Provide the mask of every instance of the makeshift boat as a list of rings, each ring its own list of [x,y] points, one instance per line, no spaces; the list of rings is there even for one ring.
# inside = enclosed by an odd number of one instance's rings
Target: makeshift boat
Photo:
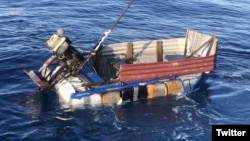
[[[134,101],[145,98],[152,98],[160,96],[165,96],[170,94],[189,93],[196,90],[210,72],[214,70],[216,65],[217,39],[215,35],[213,36],[201,33],[195,31],[187,30],[185,37],[181,38],[153,40],[147,41],[139,41],[120,43],[106,45],[102,44],[109,34],[123,16],[134,0],[130,0],[130,2],[107,32],[105,32],[102,38],[92,51],[83,51],[71,45],[71,41],[64,34],[63,30],[58,30],[47,42],[53,53],[36,72],[32,70],[28,71],[24,70],[25,73],[39,86],[39,90],[43,92],[52,89],[58,94],[59,100],[62,105],[72,108],[83,108],[86,106],[95,106],[105,104],[120,104],[124,101]]]
[[[187,30],[185,36],[181,38],[164,39],[144,41],[125,42],[105,45],[101,44],[98,50],[90,51],[82,51],[78,48],[72,46],[71,41],[60,31],[52,36],[47,42],[53,53],[51,57],[47,59],[38,71],[31,71],[23,70],[38,86],[41,91],[52,89],[57,93],[61,104],[71,108],[83,108],[87,106],[96,106],[104,104],[120,104],[126,101],[134,101],[145,98],[153,98],[161,96],[166,96],[171,94],[190,93],[199,88],[200,84],[204,82],[209,74],[215,69],[216,65],[217,41],[216,35],[210,35],[197,32],[198,31]]]

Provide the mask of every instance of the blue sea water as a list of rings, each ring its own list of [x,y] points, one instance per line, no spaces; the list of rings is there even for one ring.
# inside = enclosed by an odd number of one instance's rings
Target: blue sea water
[[[42,95],[38,95],[36,85],[23,73],[22,69],[37,69],[50,53],[44,42],[55,32],[57,28],[63,28],[68,36],[72,40],[74,45],[82,49],[91,49],[100,39],[105,31],[109,29],[123,9],[127,6],[129,0],[113,0],[103,1],[99,0],[93,1],[89,0],[73,1],[39,0],[41,1],[25,0],[20,1],[14,0],[0,0],[0,72],[1,76],[0,83],[0,140],[35,140],[48,141],[53,140],[78,141],[83,140],[120,141],[175,140],[182,141],[186,140],[211,141],[211,124],[250,124],[250,87],[249,83],[250,77],[249,57],[250,51],[250,0],[184,0],[180,1],[168,0],[135,0],[132,5],[104,43],[111,43],[128,41],[178,37],[185,36],[185,29],[194,29],[205,33],[217,35],[219,41],[216,71],[212,72],[209,78],[199,91],[186,95],[138,101],[133,103],[127,103],[121,106],[111,106],[73,111],[61,108],[54,92],[48,92]]]

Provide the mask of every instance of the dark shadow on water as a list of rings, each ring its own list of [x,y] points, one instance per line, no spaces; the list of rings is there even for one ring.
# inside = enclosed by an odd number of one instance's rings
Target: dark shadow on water
[[[50,112],[51,111],[53,111],[59,107],[58,97],[57,96],[54,92],[50,91],[42,93],[41,93],[38,91],[37,91],[29,94],[25,97],[17,101],[17,104],[23,106],[26,110],[27,114],[34,119],[40,119],[43,114],[46,114]]]
[[[191,93],[187,94],[187,98],[188,97],[193,100],[197,103],[202,107],[206,107],[207,105],[207,103],[208,97],[210,93],[209,88],[209,84],[207,83],[202,83],[199,88],[200,89],[198,89],[195,91]]]

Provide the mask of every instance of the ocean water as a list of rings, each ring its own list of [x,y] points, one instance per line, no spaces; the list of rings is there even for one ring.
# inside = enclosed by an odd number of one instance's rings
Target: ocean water
[[[48,141],[52,140],[79,141],[99,140],[104,141],[146,141],[150,140],[205,141],[211,141],[211,124],[250,124],[250,87],[249,83],[250,77],[249,57],[250,51],[250,0],[184,0],[180,1],[168,0],[139,0],[135,0],[119,23],[112,31],[104,43],[113,43],[117,42],[178,37],[184,36],[187,28],[210,34],[216,34],[219,41],[216,69],[210,75],[208,80],[198,91],[191,94],[147,100],[143,100],[132,103],[126,103],[121,106],[111,106],[73,111],[61,108],[54,92],[48,92],[42,95],[38,94],[36,85],[23,73],[22,69],[37,69],[50,54],[49,50],[45,43],[51,34],[55,33],[57,28],[63,28],[74,45],[82,49],[91,49],[101,38],[104,32],[108,30],[118,17],[121,12],[127,5],[129,1],[125,0],[91,1],[92,0],[70,1],[42,0],[38,1],[28,0],[17,1],[13,0],[0,0],[0,72],[1,76],[0,83],[0,140],[6,141],[11,140],[35,140]]]

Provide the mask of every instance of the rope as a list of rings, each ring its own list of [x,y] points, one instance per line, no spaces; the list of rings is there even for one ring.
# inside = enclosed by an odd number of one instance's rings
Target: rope
[[[122,12],[119,16],[117,20],[113,23],[109,30],[105,32],[104,33],[102,38],[98,44],[95,48],[94,50],[97,51],[100,47],[101,45],[111,32],[118,23],[123,16],[134,1],[135,0],[131,0],[127,6]]]

